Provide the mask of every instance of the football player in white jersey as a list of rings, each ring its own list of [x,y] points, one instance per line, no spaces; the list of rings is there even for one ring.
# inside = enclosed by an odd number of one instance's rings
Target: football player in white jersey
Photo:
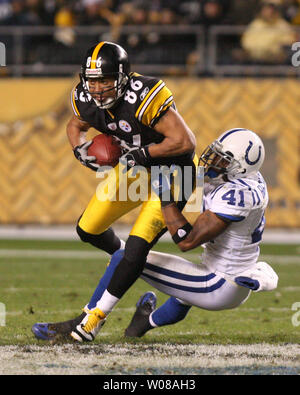
[[[252,291],[263,291],[272,290],[277,287],[278,277],[272,268],[265,262],[258,262],[259,248],[265,223],[264,213],[268,202],[268,194],[266,184],[259,170],[263,163],[265,154],[263,143],[255,133],[246,129],[239,128],[228,130],[207,147],[199,160],[205,169],[204,208],[192,227],[170,198],[164,201],[165,191],[169,186],[168,177],[164,177],[155,189],[161,199],[163,216],[174,241],[182,251],[188,251],[203,244],[204,252],[200,263],[196,264],[172,255],[153,252],[149,254],[142,278],[157,289],[171,296],[161,307],[155,310],[156,298],[154,292],[148,292],[141,297],[137,304],[137,309],[124,335],[131,337],[141,337],[149,330],[156,327],[176,323],[184,318],[192,305],[208,310],[219,310],[235,308],[246,301]]]

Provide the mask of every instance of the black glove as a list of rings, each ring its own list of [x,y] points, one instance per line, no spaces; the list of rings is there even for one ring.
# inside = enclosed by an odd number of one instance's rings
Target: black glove
[[[75,147],[73,151],[76,158],[76,159],[80,161],[80,163],[96,172],[100,167],[100,165],[96,163],[96,157],[94,156],[89,156],[88,153],[88,149],[90,145],[91,145],[93,141],[91,140],[79,146]]]
[[[151,156],[150,156],[147,145],[144,147],[137,147],[129,149],[120,159],[120,164],[121,162],[124,166],[125,164],[125,170],[124,168],[123,173],[138,165],[145,167],[149,167],[150,165]]]

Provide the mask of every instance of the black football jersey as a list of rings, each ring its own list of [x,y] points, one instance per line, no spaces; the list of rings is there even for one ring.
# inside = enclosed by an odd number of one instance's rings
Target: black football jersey
[[[175,104],[172,94],[163,81],[152,77],[142,75],[135,73],[131,73],[128,86],[123,96],[114,108],[105,110],[98,107],[90,95],[86,95],[81,82],[72,90],[71,97],[71,103],[75,115],[102,133],[115,136],[119,139],[136,146],[143,146],[160,143],[164,139],[163,135],[154,130],[154,126],[158,121],[171,106],[175,109]],[[179,156],[164,158],[157,158],[153,159],[153,165],[164,164],[170,165],[174,163],[182,165],[190,163],[192,157],[191,153]]]

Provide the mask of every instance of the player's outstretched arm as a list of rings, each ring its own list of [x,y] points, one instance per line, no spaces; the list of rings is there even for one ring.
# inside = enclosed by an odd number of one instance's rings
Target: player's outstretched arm
[[[196,220],[193,227],[188,221],[179,209],[174,201],[171,190],[170,173],[162,171],[157,179],[152,180],[152,189],[157,194],[160,199],[162,212],[166,225],[174,241],[182,251],[187,251],[197,247],[204,243],[212,240],[226,230],[230,222],[226,222],[211,211],[207,210],[200,214]]]
[[[199,215],[193,226],[190,225],[187,220],[177,207],[175,203],[170,204],[162,207],[162,211],[166,225],[175,242],[182,251],[188,251],[197,247],[204,243],[212,240],[225,231],[229,224],[229,222],[225,222],[212,212],[208,210]]]

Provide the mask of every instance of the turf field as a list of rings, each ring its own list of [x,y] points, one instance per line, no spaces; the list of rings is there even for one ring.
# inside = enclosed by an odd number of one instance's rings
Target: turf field
[[[124,339],[123,333],[135,309],[135,304],[140,295],[151,287],[140,279],[119,303],[93,344],[76,345],[71,342],[64,344],[51,344],[35,340],[30,329],[35,322],[66,320],[80,314],[82,307],[87,303],[109,259],[105,254],[83,243],[72,241],[50,241],[0,240],[0,302],[5,305],[5,315],[0,316],[0,366],[0,374],[191,374],[300,374],[300,312],[300,285],[299,280],[300,258],[300,247],[295,245],[261,245],[262,258],[272,265],[279,276],[279,285],[277,291],[266,293],[254,293],[244,305],[232,311],[210,312],[193,308],[184,321],[172,326],[154,329],[141,339]],[[163,252],[180,253],[173,244],[161,243],[155,248]],[[187,258],[196,262],[202,248],[183,254]],[[168,297],[156,291],[159,305]]]

